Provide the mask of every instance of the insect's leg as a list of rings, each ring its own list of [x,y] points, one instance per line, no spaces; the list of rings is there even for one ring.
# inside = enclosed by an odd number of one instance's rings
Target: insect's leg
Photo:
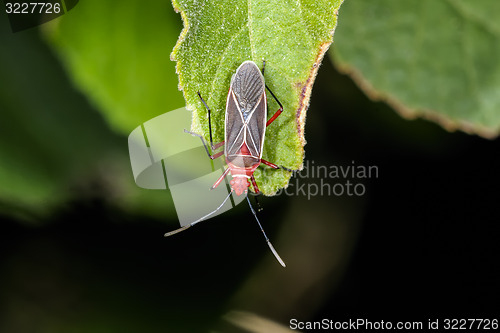
[[[221,141],[223,142],[220,142],[216,144],[213,146],[212,147],[213,150],[215,150],[219,148],[220,147],[224,146],[225,142],[226,141]]]
[[[203,137],[200,135],[196,133],[188,131],[185,129],[184,128],[184,132],[200,138],[207,153],[207,154],[212,160],[217,158],[223,155],[224,152],[223,151],[212,155],[210,153],[206,143]],[[216,149],[224,145],[224,141],[215,145],[212,149]]]
[[[261,158],[261,163],[262,163],[274,169],[278,169],[280,168],[290,172],[295,171],[282,166],[279,166],[266,160],[262,159]]]
[[[247,201],[250,207],[251,211],[255,218],[259,226],[269,247],[276,258],[280,264],[284,267],[286,267],[285,263],[283,261],[277,252],[272,245],[263,228],[257,216],[255,211],[252,206],[248,197],[247,195]]]
[[[261,193],[258,187],[255,179],[253,173],[250,178],[251,180],[252,186],[253,184],[254,191],[256,195]]]
[[[219,152],[215,154],[210,156],[210,157],[212,160],[217,158],[223,155],[224,151],[220,151],[222,152]]]
[[[266,126],[266,127],[270,125],[282,112],[283,111],[283,107],[281,103],[267,85],[265,85],[265,86],[272,96],[276,101],[280,107],[276,113],[267,121]],[[266,62],[267,61],[263,60],[262,75],[264,75],[265,68]]]
[[[214,146],[212,137],[211,120],[211,111],[210,109],[202,97],[200,93],[201,92],[197,92],[198,95],[200,99],[206,108],[208,112],[209,131],[210,135],[210,143],[213,151],[215,149]]]
[[[257,198],[259,197],[257,196],[258,195],[254,196],[255,201],[257,205],[257,211],[260,212],[264,209],[263,208],[260,204],[259,200]],[[259,196],[261,193],[260,191]]]
[[[262,192],[260,192],[253,174],[252,173],[251,180],[255,193],[253,196],[257,205],[257,211],[262,211],[262,207],[259,202],[257,198]]]
[[[261,158],[261,163],[262,163],[274,169],[279,169],[279,166],[266,160],[262,159]]]
[[[211,188],[212,190],[218,187],[224,178],[228,173],[230,170],[228,167],[219,178],[214,184]]]
[[[185,230],[198,223],[203,221],[218,211],[219,211],[229,198],[232,195],[233,191],[231,191],[218,208],[217,208],[213,211],[209,213],[197,220],[188,225],[182,227],[170,232],[165,233],[164,236],[167,237],[175,234]]]
[[[282,112],[283,110],[283,106],[281,103],[270,89],[267,85],[265,85],[267,89],[276,101],[280,107],[272,117],[267,121],[266,126],[266,127],[270,125]]]

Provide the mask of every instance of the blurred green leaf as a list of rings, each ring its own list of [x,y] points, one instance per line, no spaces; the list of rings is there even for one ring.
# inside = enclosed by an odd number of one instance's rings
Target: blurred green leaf
[[[89,107],[78,93],[74,91],[67,81],[64,73],[45,45],[38,38],[37,30],[30,30],[14,34],[9,30],[6,20],[1,18],[0,41],[2,48],[0,55],[0,75],[2,84],[0,88],[0,107],[2,120],[0,122],[0,212],[15,215],[23,219],[30,219],[35,215],[44,215],[67,198],[71,187],[77,188],[84,185],[83,179],[90,174],[96,158],[102,158],[105,151],[117,142],[97,114],[88,111]]]
[[[472,2],[461,0],[401,0],[361,1],[347,1],[342,8],[342,17],[333,57],[338,68],[350,74],[362,89],[372,98],[385,100],[405,117],[421,116],[437,122],[450,131],[458,129],[490,138],[496,136],[500,127],[500,95],[497,90],[500,85],[500,22],[498,18],[500,2],[496,0],[480,0]]]
[[[86,0],[79,3],[77,7],[63,16],[48,29],[48,37],[63,60],[73,79],[81,90],[94,102],[114,129],[127,135],[135,128],[144,122],[156,116],[185,105],[181,94],[177,88],[177,78],[174,65],[168,58],[182,26],[169,1],[147,1],[125,0],[120,1],[98,0]]]
[[[209,138],[207,112],[197,95],[199,90],[214,114],[212,119],[214,139],[219,142],[224,140],[224,120],[226,99],[232,74],[244,60],[252,60],[260,66],[266,61],[265,77],[267,84],[284,106],[284,113],[267,129],[263,158],[291,169],[301,168],[304,152],[304,125],[311,89],[322,58],[332,41],[337,19],[337,12],[343,0],[301,0],[297,2],[285,1],[215,1],[173,0],[175,9],[181,12],[184,23],[184,29],[172,54],[172,59],[177,61],[177,71],[188,109],[194,110],[192,130]],[[267,195],[271,195],[288,183],[291,173],[267,168],[262,170],[258,169],[255,174],[260,190]],[[278,109],[277,103],[268,95],[269,117]]]
[[[148,191],[140,189],[135,185],[128,156],[126,137],[117,135],[112,132],[102,117],[91,107],[82,94],[73,87],[60,64],[39,36],[39,29],[32,29],[12,34],[5,15],[0,15],[0,44],[2,48],[0,55],[0,214],[15,216],[21,221],[39,223],[41,217],[47,217],[64,203],[83,198],[91,199],[95,197],[103,198],[131,212],[164,217],[175,213],[169,192]]]

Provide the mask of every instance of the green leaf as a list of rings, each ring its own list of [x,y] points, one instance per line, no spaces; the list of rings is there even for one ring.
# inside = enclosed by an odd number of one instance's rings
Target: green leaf
[[[185,105],[182,96],[178,91],[174,65],[169,59],[169,55],[179,34],[180,23],[170,4],[166,1],[149,0],[145,1],[127,0],[115,1],[101,0],[80,1],[78,5],[52,25],[48,31],[48,37],[63,60],[77,86],[95,103],[114,129],[126,135],[142,123],[156,116]]]
[[[193,110],[192,130],[209,138],[207,112],[197,95],[198,90],[212,110],[212,117],[214,140],[219,142],[224,140],[224,125],[225,105],[231,77],[243,61],[252,60],[260,66],[266,61],[265,77],[266,83],[284,106],[283,114],[267,128],[263,154],[264,159],[291,169],[301,169],[305,146],[304,129],[306,112],[314,79],[323,56],[332,41],[337,19],[337,12],[343,0],[255,1],[217,1],[173,0],[174,8],[181,13],[184,23],[184,29],[171,56],[177,63],[180,85],[187,103],[187,108]],[[267,195],[271,195],[288,184],[291,173],[283,170],[271,170],[267,167],[258,169],[255,174],[260,190]],[[278,104],[268,96],[269,118],[278,108]]]
[[[405,117],[412,118],[420,116],[437,122],[450,131],[458,129],[490,138],[497,136],[500,128],[500,95],[497,90],[500,85],[500,22],[497,17],[500,12],[500,2],[496,0],[404,0],[358,1],[347,1],[342,8],[342,18],[333,56],[335,63],[340,70],[350,74],[362,89],[372,98],[385,100]]]

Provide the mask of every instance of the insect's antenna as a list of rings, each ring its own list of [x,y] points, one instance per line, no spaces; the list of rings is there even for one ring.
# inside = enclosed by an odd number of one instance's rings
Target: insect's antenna
[[[265,238],[268,245],[278,261],[283,267],[287,267],[272,245],[263,228],[253,208],[247,194],[247,201],[254,216]]]
[[[198,95],[202,102],[206,108],[208,112],[209,131],[210,135],[210,140],[211,148],[213,149],[214,146],[212,137],[211,120],[211,111],[210,109],[202,97],[200,93],[201,92],[197,92]]]
[[[226,202],[229,198],[233,192],[232,189],[231,191],[218,208],[195,221],[190,224],[170,232],[165,233],[163,237],[167,237],[178,233],[187,229],[204,220],[222,208],[222,207]]]

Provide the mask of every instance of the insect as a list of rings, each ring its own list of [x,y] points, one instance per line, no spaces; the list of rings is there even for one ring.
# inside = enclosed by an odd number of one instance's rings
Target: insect
[[[165,236],[170,236],[186,229],[202,221],[219,210],[234,192],[237,195],[247,194],[251,182],[255,192],[261,193],[253,175],[258,166],[262,163],[272,168],[290,170],[262,159],[262,153],[266,129],[283,111],[283,106],[265,83],[264,77],[265,61],[263,65],[262,73],[254,61],[245,61],[238,68],[232,77],[226,103],[225,122],[225,140],[214,145],[212,135],[210,109],[198,91],[198,96],[206,108],[208,113],[210,140],[212,152],[224,146],[224,150],[211,155],[203,136],[184,130],[189,134],[199,137],[202,141],[208,155],[212,160],[224,155],[227,167],[223,173],[211,188],[215,189],[230,172],[233,179],[230,181],[231,191],[219,207],[215,210],[190,224],[165,234]],[[254,216],[265,238],[268,245],[278,261],[283,267],[287,267],[272,245],[264,231],[247,195],[247,201]],[[278,104],[280,109],[267,121],[267,109],[266,88]]]

